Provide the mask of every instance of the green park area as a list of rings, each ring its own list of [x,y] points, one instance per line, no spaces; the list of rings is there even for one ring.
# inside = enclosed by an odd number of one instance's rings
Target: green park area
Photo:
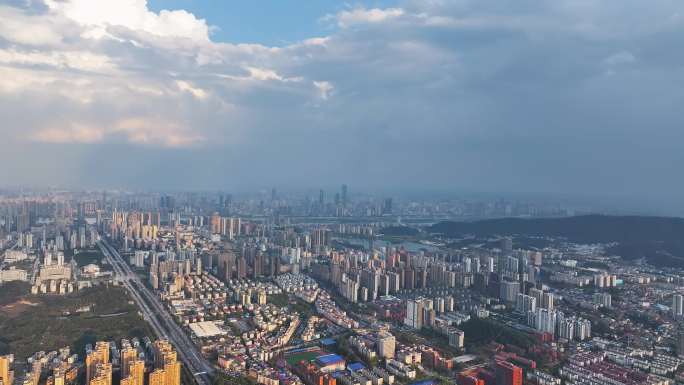
[[[293,366],[302,361],[311,361],[323,353],[319,349],[314,351],[305,351],[287,355],[285,359],[289,366]]]
[[[99,286],[82,290],[65,296],[47,295],[36,296],[28,294],[30,289],[26,283],[14,282],[0,286],[0,354],[14,353],[18,360],[23,360],[37,351],[49,351],[68,346],[80,354],[86,344],[99,340],[118,340],[122,338],[142,337],[146,336],[154,337],[149,327],[139,314],[136,306],[122,287],[106,286]]]
[[[104,257],[101,251],[97,247],[92,249],[87,249],[79,250],[75,255],[71,256],[76,262],[80,268],[89,264],[94,264],[102,267]]]

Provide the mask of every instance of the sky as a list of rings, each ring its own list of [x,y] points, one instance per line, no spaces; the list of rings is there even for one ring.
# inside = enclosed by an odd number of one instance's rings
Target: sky
[[[666,207],[683,208],[684,129],[681,108],[684,101],[684,2],[677,0],[412,0],[343,2],[330,0],[209,1],[205,0],[0,0],[0,152],[4,161],[0,171],[0,186],[53,186],[83,188],[242,190],[276,186],[280,189],[315,188],[346,183],[358,190],[514,192],[623,196]]]

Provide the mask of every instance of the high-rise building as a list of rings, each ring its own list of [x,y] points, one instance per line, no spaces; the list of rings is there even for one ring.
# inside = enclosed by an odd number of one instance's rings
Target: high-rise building
[[[384,333],[379,334],[377,342],[378,348],[378,353],[380,357],[385,358],[393,358],[395,354],[396,342],[396,338],[391,334],[386,332],[382,332]]]
[[[66,375],[67,371],[63,368],[59,367],[61,368],[56,368],[53,370],[53,374],[50,378],[49,376],[47,381],[48,385],[51,381],[53,385],[65,385],[67,382]]]
[[[243,256],[242,256],[238,258],[237,263],[237,277],[238,279],[242,279],[246,278],[247,274],[247,262],[245,257]]]
[[[384,201],[382,213],[386,215],[392,214],[392,206],[393,206],[392,202],[392,198],[386,198]]]
[[[517,281],[513,281],[505,280],[500,283],[500,298],[505,302],[512,304],[516,302],[517,296],[520,292],[520,283]]]
[[[170,361],[175,361],[177,358],[177,354],[171,344],[166,340],[159,340],[154,343],[153,349],[155,364],[155,368],[162,368],[165,362]]]
[[[135,360],[128,365],[128,378],[132,379],[131,385],[144,385],[145,363],[143,360]]]
[[[345,184],[343,184],[341,188],[341,202],[343,206],[346,206],[348,203],[348,186]]]
[[[676,347],[677,355],[680,357],[684,357],[684,330],[680,329],[677,335],[677,343]]]
[[[264,264],[263,260],[264,260],[263,256],[261,252],[257,252],[255,256],[254,255],[253,266],[253,275],[255,279],[263,275],[263,268]]]
[[[100,341],[96,343],[95,349],[87,353],[85,362],[86,366],[86,382],[90,385],[91,380],[97,377],[98,365],[105,364],[109,364],[109,343]]]
[[[593,297],[593,299],[594,303],[603,307],[607,308],[611,308],[612,306],[612,299],[611,294],[607,293],[595,293]]]
[[[220,277],[227,281],[232,280],[233,267],[235,258],[232,252],[227,251],[222,253],[218,257],[218,272]]]
[[[512,239],[508,237],[507,237],[500,239],[500,246],[501,250],[505,253],[512,251],[513,245]]]
[[[222,219],[219,215],[218,213],[214,213],[211,217],[210,221],[210,225],[212,234],[220,234],[222,231]]]
[[[180,362],[177,361],[177,354],[169,342],[165,340],[159,340],[155,342],[153,349],[154,353],[155,365],[156,370],[151,373],[149,379],[149,384],[166,385],[180,385],[180,375],[181,369]]]
[[[326,228],[318,228],[313,230],[311,234],[311,246],[313,250],[320,253],[326,247],[324,246],[329,246],[331,238],[330,234],[331,232]]]
[[[536,299],[536,303],[538,307],[541,307],[543,299],[543,290],[542,290],[535,288],[530,288],[528,292],[528,294]]]
[[[415,329],[421,329],[424,324],[424,311],[426,307],[426,299],[421,297],[407,300],[407,308],[406,317],[404,320],[404,324],[411,327]]]
[[[677,294],[673,295],[673,301],[672,308],[673,316],[677,318],[682,317],[684,314],[684,297],[680,294]]]
[[[257,294],[257,303],[260,305],[265,305],[267,302],[267,295],[265,290],[259,290]]]
[[[569,340],[574,340],[574,335],[575,327],[574,320],[570,318],[562,320],[558,322],[558,337],[563,338]]]
[[[496,385],[522,385],[523,377],[522,368],[514,365],[509,362],[505,361],[496,361]]]
[[[149,378],[148,384],[151,385],[165,385],[165,381],[166,377],[165,372],[163,369],[156,369],[150,373]]]
[[[464,336],[465,336],[464,332],[459,329],[452,327],[448,329],[447,334],[449,341],[449,345],[453,347],[460,348],[458,349],[463,348],[464,344]]]
[[[169,361],[164,364],[165,380],[165,385],[180,385],[181,370],[181,366],[180,362],[176,361]]]
[[[112,363],[98,363],[95,368],[95,376],[88,381],[88,385],[112,385]]]
[[[526,314],[529,312],[536,312],[536,298],[520,293],[517,296],[516,305],[516,309],[519,313]]]
[[[3,356],[0,356],[0,385],[12,385],[14,380],[14,373],[11,369],[11,366],[13,363],[14,358],[13,355],[7,355]]]
[[[582,341],[591,337],[591,322],[586,319],[577,319],[574,323],[574,332],[575,338]]]
[[[121,357],[120,361],[121,365],[121,377],[124,378],[128,377],[130,374],[131,364],[137,360],[138,356],[137,349],[130,347],[121,350]]]
[[[557,314],[555,311],[542,308],[537,308],[536,312],[535,321],[535,326],[537,330],[551,334],[555,334],[555,330],[557,321]]]

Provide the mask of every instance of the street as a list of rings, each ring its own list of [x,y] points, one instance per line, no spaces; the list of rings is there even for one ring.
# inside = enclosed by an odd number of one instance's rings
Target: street
[[[214,370],[210,363],[206,361],[198,351],[196,346],[184,331],[178,326],[157,296],[143,284],[137,275],[123,259],[116,249],[109,244],[103,238],[98,244],[106,259],[113,267],[116,279],[125,286],[140,309],[145,319],[150,325],[158,337],[167,339],[174,345],[183,364],[189,369],[198,385],[211,385],[210,375]]]

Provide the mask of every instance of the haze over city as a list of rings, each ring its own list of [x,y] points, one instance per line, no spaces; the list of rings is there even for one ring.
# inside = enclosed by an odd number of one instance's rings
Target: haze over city
[[[684,163],[681,105],[684,101],[684,0],[251,0],[0,0],[0,339],[0,385],[684,385],[684,179],[678,174]]]
[[[684,182],[675,176],[684,159],[679,145],[684,138],[678,106],[683,98],[679,38],[684,32],[683,3],[675,1],[363,1],[348,3],[321,1],[304,7],[274,0],[256,4],[201,1],[16,1],[0,4],[0,113],[4,117],[0,149],[8,161],[0,174],[7,186],[52,186],[88,188],[211,189],[254,190],[274,186],[291,189],[337,186],[341,180],[368,190],[393,190],[554,193],[617,196],[682,210],[678,197],[684,192]]]

